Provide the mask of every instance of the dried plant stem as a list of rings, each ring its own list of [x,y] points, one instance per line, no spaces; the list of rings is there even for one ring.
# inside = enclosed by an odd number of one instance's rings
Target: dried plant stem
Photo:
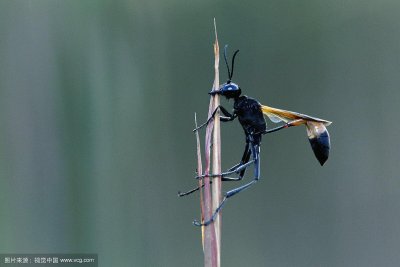
[[[211,138],[214,124],[211,123],[207,125],[205,141],[205,169],[204,173],[206,176],[204,180],[204,197],[203,195],[204,203],[204,220],[207,221],[211,218],[213,211],[212,202],[212,198],[210,182],[210,178],[206,175],[210,174],[211,156],[211,146],[212,142]],[[204,234],[204,262],[206,267],[213,267],[218,266],[219,259],[217,259],[218,255],[217,241],[216,237],[215,224],[211,222],[211,224],[203,228]],[[211,98],[209,108],[209,116],[211,116],[213,109],[213,105],[214,101]]]
[[[221,200],[221,177],[217,177],[213,178],[212,189],[211,193],[210,179],[206,174],[210,174],[211,160],[211,147],[213,147],[212,164],[212,173],[221,173],[221,160],[220,137],[220,125],[219,112],[218,110],[214,117],[213,123],[209,123],[206,128],[205,147],[205,169],[204,173],[206,176],[204,179],[204,192],[202,197],[204,201],[201,205],[203,213],[202,219],[206,221],[210,219],[213,213],[217,208]],[[219,213],[214,222],[207,226],[202,228],[203,234],[204,263],[206,267],[220,267],[220,228],[221,216]],[[215,35],[214,52],[215,58],[215,62],[214,66],[215,70],[215,77],[213,86],[213,90],[218,90],[219,86],[219,50],[215,20],[214,18]],[[208,117],[210,117],[215,109],[219,106],[219,98],[218,94],[216,94],[212,96],[211,95],[208,113]],[[201,157],[198,147],[198,157]]]
[[[213,159],[212,167],[213,173],[221,173],[221,147],[220,126],[219,109],[215,115],[214,123],[213,138],[213,154],[212,161]],[[216,23],[214,17],[215,40],[214,47],[214,55],[215,59],[214,66],[215,73],[213,90],[219,90],[219,48],[217,32]],[[212,192],[212,208],[214,212],[219,206],[221,201],[221,177],[213,177]],[[221,232],[221,213],[218,214],[215,220],[214,225],[216,236],[216,243],[217,241],[216,249],[218,265],[216,266],[220,266],[220,260]],[[220,104],[220,98],[218,94],[215,94],[213,98],[214,102],[213,105],[213,109],[217,108]]]

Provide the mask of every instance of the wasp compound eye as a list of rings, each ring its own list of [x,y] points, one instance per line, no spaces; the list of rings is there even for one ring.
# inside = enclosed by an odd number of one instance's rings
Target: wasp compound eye
[[[230,84],[226,84],[223,88],[225,90],[231,91],[233,90],[237,90],[239,89],[237,85],[233,83],[228,83]]]

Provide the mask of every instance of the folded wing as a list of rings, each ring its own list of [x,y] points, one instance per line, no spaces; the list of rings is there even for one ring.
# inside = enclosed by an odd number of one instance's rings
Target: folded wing
[[[305,125],[306,127],[308,138],[314,153],[321,165],[325,163],[329,156],[330,146],[330,137],[326,127],[332,123],[329,121],[313,117],[303,114],[295,112],[274,108],[267,106],[262,105],[261,107],[263,114],[267,116],[272,122],[276,123],[283,122],[287,123],[292,122],[291,126]]]
[[[287,123],[288,122],[292,120],[296,120],[303,119],[305,124],[306,122],[307,121],[312,121],[321,123],[326,126],[328,126],[332,123],[329,121],[313,117],[303,114],[291,111],[284,110],[262,105],[261,107],[263,112],[272,122],[277,123],[282,121]]]

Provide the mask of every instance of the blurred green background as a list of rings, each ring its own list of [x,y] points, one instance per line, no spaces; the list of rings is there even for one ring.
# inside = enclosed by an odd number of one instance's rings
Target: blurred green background
[[[194,173],[196,166],[193,114],[197,112],[200,121],[205,121],[213,77],[213,17],[217,19],[220,45],[229,44],[230,52],[241,49],[236,61],[234,79],[247,94],[270,106],[291,110],[334,121],[329,128],[332,146],[330,160],[321,168],[312,153],[304,128],[296,128],[265,136],[262,147],[262,179],[256,186],[232,198],[223,209],[222,266],[398,266],[400,259],[400,181],[398,171],[400,153],[398,120],[400,97],[400,2],[396,0],[308,1],[178,1],[144,0],[120,1],[0,0],[0,253],[98,253],[101,266],[202,266],[203,260],[199,229],[192,226],[192,220],[200,217],[198,194],[182,199],[177,198],[176,192],[195,186]],[[244,136],[238,121],[223,125],[223,169],[238,163],[244,146]],[[226,70],[221,66],[221,81],[227,78]],[[224,192],[238,184],[224,184]],[[224,106],[231,110],[232,102],[224,101]]]

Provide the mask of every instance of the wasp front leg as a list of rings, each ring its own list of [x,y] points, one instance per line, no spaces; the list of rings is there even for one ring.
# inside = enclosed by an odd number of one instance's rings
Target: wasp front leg
[[[225,116],[220,116],[220,120],[223,122],[231,121],[235,119],[237,116],[234,112],[234,114],[229,113],[223,106],[219,105],[213,112],[206,122],[202,124],[193,130],[193,132],[194,132],[200,129],[209,124],[210,121],[213,120],[214,117],[217,111],[220,110],[223,114]]]

